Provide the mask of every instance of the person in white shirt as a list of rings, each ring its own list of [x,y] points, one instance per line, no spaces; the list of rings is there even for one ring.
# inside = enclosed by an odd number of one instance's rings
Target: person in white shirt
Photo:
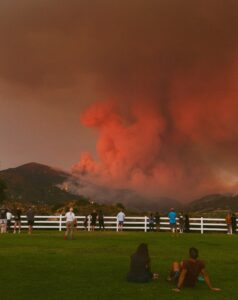
[[[73,211],[73,210],[72,206],[66,214],[65,213],[66,223],[66,231],[64,237],[64,239],[69,239],[67,238],[73,239],[74,225],[75,219],[76,221],[75,215]]]
[[[11,228],[12,213],[8,210],[6,215],[7,219],[7,232],[10,232]]]
[[[118,229],[120,231],[124,230],[123,229],[123,226],[125,218],[125,215],[123,211],[120,211],[117,215]]]

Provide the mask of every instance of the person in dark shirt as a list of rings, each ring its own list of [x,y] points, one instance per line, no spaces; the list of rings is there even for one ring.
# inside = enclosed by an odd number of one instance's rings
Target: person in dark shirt
[[[5,207],[1,207],[3,208],[0,208],[0,225],[1,233],[6,233],[7,227],[7,209]]]
[[[85,216],[84,223],[84,229],[87,230],[88,230],[88,216]]]
[[[18,233],[22,232],[21,231],[21,218],[22,212],[20,208],[18,207],[14,213],[14,233],[16,233],[17,227],[18,225]]]
[[[189,215],[187,214],[185,214],[184,228],[184,232],[189,233],[190,232],[190,228]]]
[[[208,274],[205,269],[205,265],[204,262],[198,259],[199,253],[197,249],[193,247],[189,249],[189,259],[187,260],[183,260],[180,265],[177,261],[172,264],[172,268],[169,275],[167,279],[169,281],[171,281],[177,284],[177,287],[173,289],[173,291],[180,292],[181,288],[184,287],[188,287],[192,288],[195,287],[196,283],[200,274],[204,277],[204,280],[208,286],[212,291],[221,291],[219,290],[221,289],[212,287]]]
[[[184,218],[183,213],[180,213],[179,216],[179,229],[180,233],[183,233],[184,232],[185,222]]]
[[[100,230],[104,230],[105,229],[104,226],[104,216],[102,210],[100,210],[98,215],[99,229]]]
[[[91,225],[92,231],[94,231],[96,226],[97,218],[97,214],[96,210],[92,210],[94,211],[91,213]]]
[[[34,208],[30,207],[27,212],[26,214],[28,223],[28,234],[32,234],[33,227],[35,218],[35,214],[33,209]]]
[[[137,250],[131,257],[130,270],[127,275],[127,281],[131,282],[142,283],[147,282],[153,279],[157,279],[158,278],[158,274],[157,273],[153,274],[151,271],[150,266],[150,259],[148,251],[148,245],[143,243],[138,246]]]
[[[151,213],[149,217],[149,231],[154,231],[154,220],[155,222],[153,214]]]
[[[155,218],[156,231],[159,231],[160,227],[160,216],[158,212],[155,213],[155,217],[154,220]]]
[[[235,234],[236,234],[237,223],[236,222],[236,214],[234,213],[232,213],[231,217],[231,221],[232,233]]]

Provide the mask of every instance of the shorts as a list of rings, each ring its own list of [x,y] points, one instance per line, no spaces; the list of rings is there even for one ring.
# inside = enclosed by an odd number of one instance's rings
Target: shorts
[[[67,221],[66,223],[66,227],[70,229],[73,229],[74,227],[74,221]]]
[[[96,226],[96,220],[94,220],[91,222],[91,226]]]
[[[33,226],[34,224],[34,220],[28,220],[28,224],[29,226]]]
[[[124,221],[119,221],[119,225],[121,225],[121,227],[124,223]]]
[[[7,224],[7,219],[0,219],[0,224]]]
[[[175,223],[170,223],[170,228],[172,229],[173,228],[177,228],[177,224]]]
[[[177,271],[173,272],[173,273],[171,277],[171,281],[175,284],[179,283],[178,282],[178,280],[180,275],[180,271]]]
[[[15,219],[14,221],[16,222],[14,223],[18,225],[21,224],[21,219]]]

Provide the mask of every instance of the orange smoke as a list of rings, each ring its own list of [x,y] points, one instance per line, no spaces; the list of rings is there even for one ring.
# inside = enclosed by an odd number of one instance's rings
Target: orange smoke
[[[86,126],[97,130],[98,136],[97,149],[98,157],[95,161],[89,154],[84,154],[79,163],[72,168],[74,173],[87,178],[96,184],[119,188],[128,188],[146,196],[163,196],[174,197],[184,200],[190,200],[208,193],[227,192],[238,192],[238,128],[237,124],[238,108],[238,90],[236,84],[237,74],[234,67],[224,84],[218,85],[219,80],[209,86],[200,82],[194,81],[194,78],[178,77],[171,84],[168,102],[162,99],[156,100],[141,100],[125,102],[114,101],[100,102],[94,104],[83,114],[81,121]]]

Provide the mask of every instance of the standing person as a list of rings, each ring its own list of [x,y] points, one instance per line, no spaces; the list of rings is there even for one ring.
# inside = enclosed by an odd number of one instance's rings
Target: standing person
[[[88,219],[89,219],[88,215],[86,215],[84,221],[84,229],[87,230],[88,230]]]
[[[149,231],[154,231],[154,217],[152,213],[151,213],[149,217]]]
[[[205,269],[205,265],[204,262],[198,259],[199,253],[197,249],[193,247],[189,249],[189,259],[187,260],[183,260],[181,264],[177,263],[179,262],[173,262],[172,267],[168,277],[167,280],[176,284],[178,286],[172,290],[178,292],[180,292],[183,287],[187,287],[194,288],[198,280],[199,275],[201,274],[204,278],[204,280],[209,288],[213,291],[221,291],[219,290],[221,289],[212,287],[209,276]]]
[[[177,215],[174,209],[172,207],[168,215],[170,227],[172,234],[176,234],[177,232],[177,228],[176,219]]]
[[[232,227],[231,218],[231,214],[232,213],[228,212],[225,219],[226,220],[227,230],[227,234],[232,234]]]
[[[190,232],[190,228],[189,215],[187,214],[185,214],[185,232],[188,233]]]
[[[73,211],[73,209],[71,206],[69,210],[65,215],[66,221],[66,233],[65,231],[64,239],[69,239],[67,238],[73,239],[74,225],[75,219],[75,215]]]
[[[152,280],[153,279],[158,279],[158,273],[152,273],[150,267],[150,258],[147,244],[142,243],[138,246],[137,251],[133,254],[131,256],[130,270],[127,275],[127,281],[132,282],[140,283],[144,283]]]
[[[123,229],[124,222],[125,218],[125,213],[122,211],[120,211],[117,215],[118,230],[118,231],[122,231]]]
[[[6,233],[7,225],[7,209],[4,207],[3,206],[0,210],[0,225],[1,233]]]
[[[180,213],[179,216],[179,229],[180,233],[183,233],[184,231],[185,220],[184,219],[183,213]]]
[[[15,235],[17,228],[18,225],[18,232],[20,235],[21,229],[21,218],[22,212],[20,208],[18,206],[16,210],[14,213],[14,232],[13,232]]]
[[[103,210],[100,210],[98,216],[99,226],[99,230],[105,230],[104,225],[104,215],[102,211]]]
[[[236,234],[237,223],[236,220],[236,215],[237,214],[233,213],[232,212],[231,219],[232,233],[235,234]]]
[[[155,218],[156,231],[159,231],[160,227],[160,216],[158,212],[156,212],[155,217]]]
[[[7,211],[7,216],[6,214],[7,220],[7,232],[9,233],[11,230],[11,226],[12,214],[8,209]]]
[[[32,207],[30,207],[27,212],[26,215],[28,223],[28,234],[32,235],[30,234],[32,234],[35,218],[35,213]]]
[[[95,208],[91,214],[91,225],[92,231],[94,231],[96,226],[97,218],[98,216],[96,211]]]

